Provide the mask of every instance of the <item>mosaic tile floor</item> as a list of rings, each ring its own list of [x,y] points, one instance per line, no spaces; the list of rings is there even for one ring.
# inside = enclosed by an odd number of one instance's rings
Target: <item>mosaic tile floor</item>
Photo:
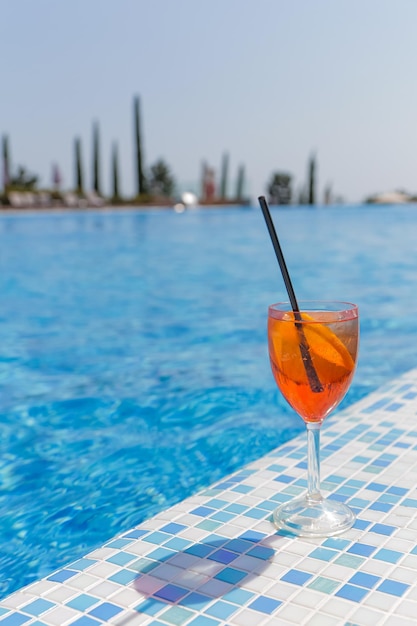
[[[0,603],[0,626],[96,626],[102,624],[125,625],[173,626],[338,625],[415,625],[417,619],[417,371],[414,370],[329,420],[322,429],[322,488],[331,498],[348,503],[356,512],[357,520],[353,528],[339,537],[319,539],[296,538],[275,530],[270,521],[271,511],[280,503],[304,491],[306,487],[306,440],[300,436],[219,483],[112,540],[99,549],[47,577],[11,595]]]

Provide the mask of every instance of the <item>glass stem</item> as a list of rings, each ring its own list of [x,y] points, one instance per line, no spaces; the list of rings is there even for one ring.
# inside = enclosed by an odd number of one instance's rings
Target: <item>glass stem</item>
[[[308,489],[307,498],[314,501],[323,500],[320,491],[320,433],[321,423],[307,423],[307,437],[308,459]]]

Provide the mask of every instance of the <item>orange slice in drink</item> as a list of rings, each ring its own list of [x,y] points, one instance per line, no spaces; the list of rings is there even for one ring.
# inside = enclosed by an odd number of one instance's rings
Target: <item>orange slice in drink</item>
[[[284,321],[270,319],[270,339],[274,364],[285,375],[295,382],[302,383],[307,382],[307,375],[305,365],[301,357],[300,346],[302,341],[308,348],[312,362],[321,383],[325,385],[344,377],[352,372],[354,368],[354,361],[350,353],[345,345],[326,323],[315,322],[313,317],[305,312],[301,314],[302,321],[310,323],[301,323],[297,326],[293,321],[295,316],[290,312],[284,315]]]

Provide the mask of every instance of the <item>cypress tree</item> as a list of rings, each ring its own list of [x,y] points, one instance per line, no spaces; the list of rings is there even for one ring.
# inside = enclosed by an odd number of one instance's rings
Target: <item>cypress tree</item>
[[[82,165],[81,148],[81,142],[80,138],[75,138],[75,174],[76,182],[75,186],[76,190],[79,194],[84,194],[83,175]]]
[[[309,166],[309,170],[308,193],[308,205],[315,205],[315,184],[316,186],[315,175],[316,166],[315,159],[314,155],[310,157]]]
[[[119,193],[119,172],[118,157],[118,153],[117,144],[114,142],[112,152],[112,171],[113,193],[113,200],[117,200],[120,198]]]
[[[222,167],[220,191],[220,197],[224,199],[225,197],[226,199],[227,191],[227,184],[228,172],[229,156],[226,152],[223,156],[222,163]]]
[[[5,191],[10,182],[10,169],[9,154],[8,137],[5,135],[3,135],[2,140],[2,144],[3,166],[3,181],[4,191]]]
[[[100,191],[100,187],[99,156],[99,147],[100,149],[99,140],[99,129],[98,124],[96,121],[93,125],[93,188],[95,192],[99,195],[101,195]]]
[[[135,140],[136,160],[137,182],[137,195],[144,194],[148,192],[146,178],[144,174],[143,162],[142,145],[140,114],[140,105],[139,98],[137,95],[134,99],[134,128]]]
[[[7,135],[3,135],[2,141],[3,163],[3,176],[4,188],[8,185],[10,178],[9,156],[8,139]]]
[[[241,165],[238,170],[237,184],[236,191],[236,198],[238,201],[242,201],[243,199],[244,182],[245,178],[245,170],[244,165]]]

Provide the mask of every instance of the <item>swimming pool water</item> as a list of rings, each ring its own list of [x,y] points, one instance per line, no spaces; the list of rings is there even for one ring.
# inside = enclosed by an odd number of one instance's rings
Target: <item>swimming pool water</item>
[[[1,597],[78,557],[119,532],[129,528],[264,453],[301,431],[304,426],[280,397],[270,373],[266,343],[266,313],[268,304],[287,297],[260,210],[231,208],[198,210],[177,214],[169,211],[69,212],[61,214],[7,214],[0,217],[0,416],[1,430],[0,479],[0,593]],[[297,295],[301,299],[342,299],[359,303],[361,318],[361,349],[357,373],[343,408],[395,376],[417,365],[415,342],[417,335],[417,249],[415,245],[417,206],[398,207],[298,208],[272,210]]]

